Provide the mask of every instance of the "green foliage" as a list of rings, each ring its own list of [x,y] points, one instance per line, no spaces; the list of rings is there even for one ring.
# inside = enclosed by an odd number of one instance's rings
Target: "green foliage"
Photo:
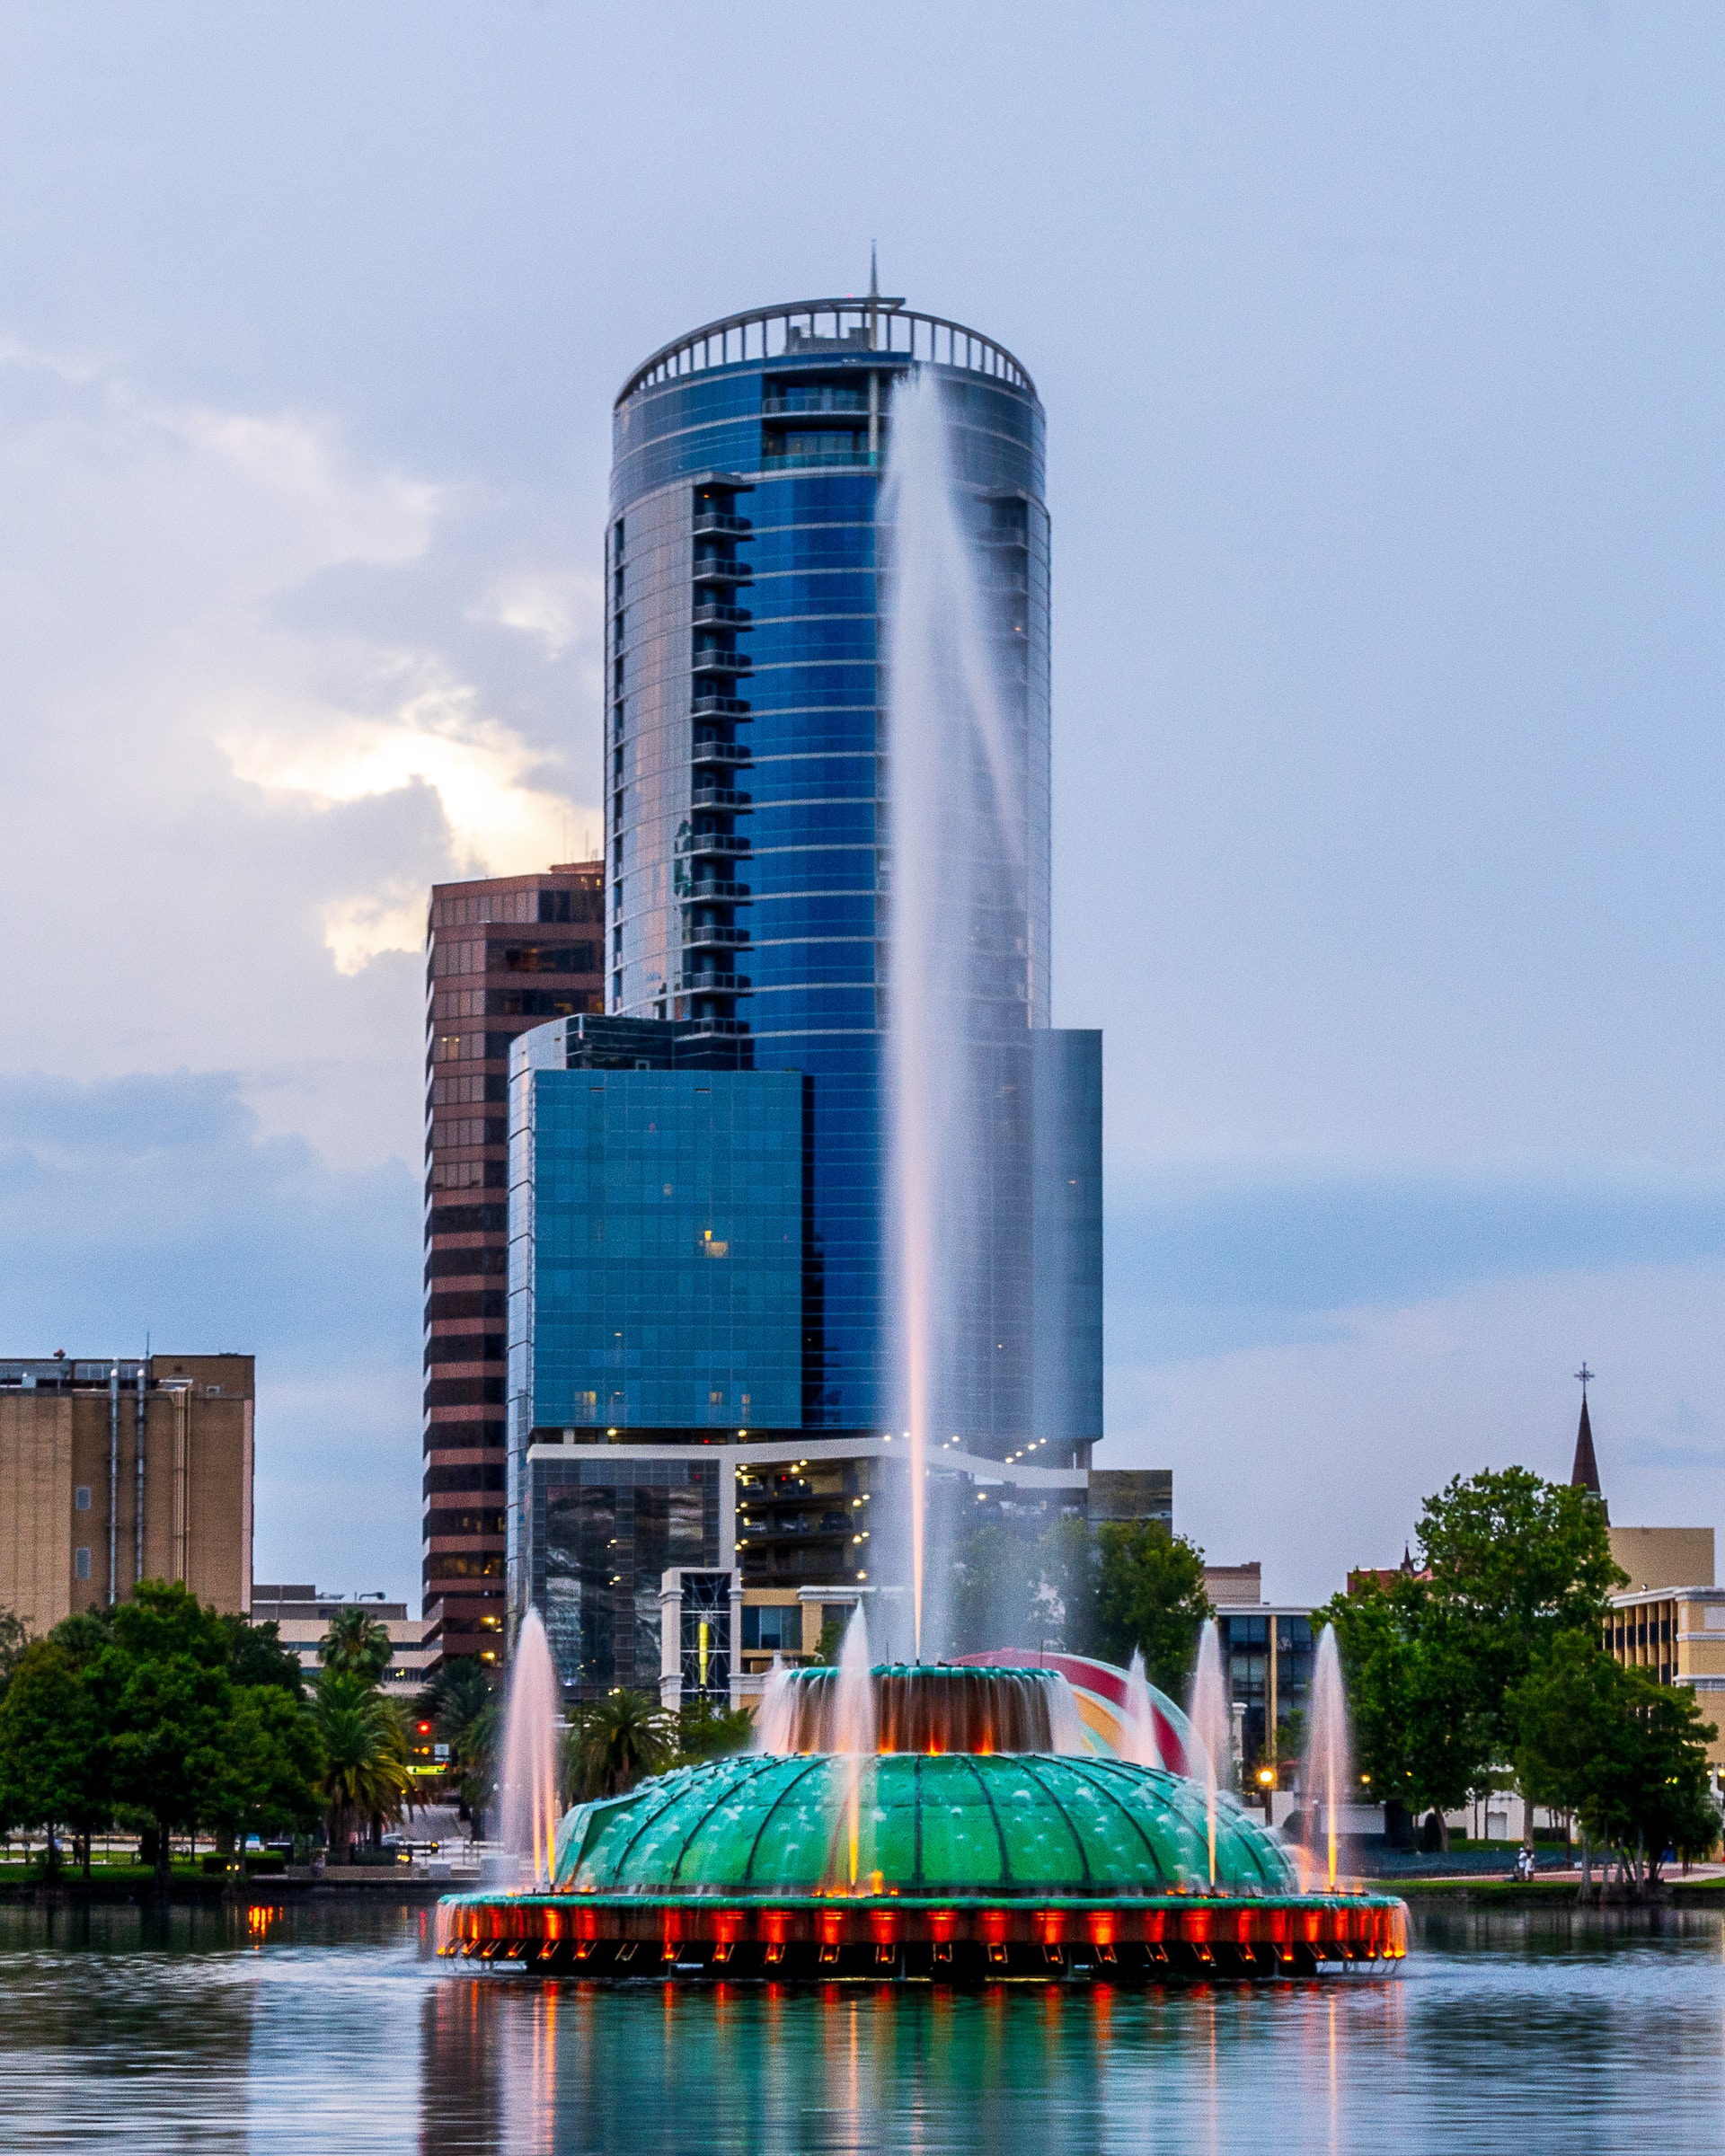
[[[719,1709],[703,1696],[684,1702],[677,1717],[673,1765],[686,1765],[746,1750],[753,1739],[754,1720],[747,1709]]]
[[[1356,1767],[1369,1779],[1373,1797],[1415,1810],[1459,1808],[1485,1781],[1495,1755],[1495,1729],[1478,1696],[1475,1669],[1468,1659],[1464,1634],[1435,1605],[1424,1582],[1399,1578],[1388,1593],[1373,1581],[1358,1596],[1339,1595],[1312,1615],[1314,1631],[1333,1623],[1347,1687]]]
[[[345,1849],[355,1830],[380,1833],[383,1827],[399,1821],[413,1798],[405,1721],[396,1703],[379,1692],[359,1668],[325,1668],[317,1687],[314,1714],[323,1756],[320,1789],[328,1811],[331,1849]]]
[[[1089,1637],[1090,1650],[1117,1664],[1128,1664],[1135,1650],[1143,1652],[1148,1681],[1176,1699],[1183,1696],[1191,1671],[1199,1628],[1212,1611],[1205,1587],[1203,1551],[1160,1521],[1101,1524],[1095,1533],[1098,1554]]]
[[[50,1639],[32,1642],[21,1654],[0,1708],[0,1820],[49,1831],[64,1826],[84,1835],[105,1821],[111,1805],[106,1754],[93,1701],[82,1674],[64,1647]]]
[[[337,1610],[317,1650],[319,1662],[327,1672],[359,1677],[371,1685],[381,1683],[390,1665],[394,1650],[386,1625],[357,1604]]]
[[[836,1666],[842,1645],[845,1625],[839,1619],[828,1617],[823,1621],[814,1658],[817,1664],[830,1666]]]
[[[995,1648],[1037,1652],[1048,1646],[1126,1664],[1141,1649],[1151,1682],[1176,1695],[1183,1690],[1192,1665],[1199,1625],[1210,1612],[1203,1584],[1203,1551],[1158,1522],[1104,1523],[1093,1532],[1078,1519],[1061,1519],[1033,1542],[999,1522],[982,1526],[960,1543],[952,1573],[953,1635],[960,1653]]]
[[[181,1584],[146,1580],[108,1618],[110,1637],[91,1659],[84,1674],[107,1739],[115,1799],[154,1820],[159,1838],[158,1872],[166,1879],[168,1835],[175,1826],[190,1830],[211,1815],[226,1776],[225,1745],[234,1692],[227,1660],[227,1637],[221,1619]]]
[[[316,1727],[301,1695],[297,1664],[280,1648],[274,1626],[256,1629],[204,1605],[183,1586],[153,1580],[119,1605],[70,1615],[22,1654],[0,1708],[0,1815],[16,1824],[69,1829],[84,1835],[116,1816],[147,1821],[159,1874],[165,1878],[170,1833],[212,1827],[263,1834],[302,1827],[316,1816],[322,1755]]]
[[[307,1831],[316,1823],[326,1763],[318,1722],[310,1706],[279,1683],[237,1687],[225,1742],[225,1776],[210,1807],[209,1823],[229,1828],[242,1840],[252,1833],[261,1837]]]
[[[1535,1801],[1577,1814],[1591,1840],[1619,1851],[1636,1872],[1656,1879],[1667,1847],[1685,1857],[1703,1855],[1720,1837],[1720,1813],[1709,1791],[1708,1745],[1715,1736],[1688,1689],[1660,1684],[1643,1670],[1622,1668],[1587,1632],[1570,1631],[1552,1640],[1512,1694],[1510,1708],[1519,1733],[1515,1763],[1522,1787]]]
[[[1525,1469],[1513,1468],[1453,1481],[1425,1504],[1417,1537],[1429,1583],[1406,1582],[1411,1592],[1423,1589],[1429,1630],[1468,1672],[1471,1710],[1486,1720],[1498,1759],[1510,1757],[1517,1739],[1508,1698],[1558,1635],[1574,1630],[1597,1634],[1613,1590],[1626,1581],[1611,1557],[1605,1510],[1586,1489],[1547,1482]]]
[[[25,1622],[9,1609],[0,1605],[0,1697],[3,1697],[23,1651],[30,1642],[30,1634]]]
[[[449,1770],[457,1785],[460,1798],[473,1820],[474,1839],[480,1838],[483,1815],[494,1797],[496,1776],[496,1757],[500,1734],[500,1706],[492,1677],[485,1666],[475,1657],[461,1657],[447,1662],[420,1697],[420,1715],[433,1722],[438,1739],[449,1747]]]
[[[566,1785],[574,1802],[621,1795],[642,1778],[663,1771],[670,1763],[677,1737],[677,1722],[646,1692],[619,1689],[572,1715],[566,1742]]]
[[[296,1701],[303,1701],[305,1693],[304,1675],[298,1657],[280,1643],[279,1626],[276,1621],[254,1622],[244,1617],[226,1614],[219,1621],[227,1640],[229,1670],[235,1685],[246,1688],[270,1686],[285,1691]]]

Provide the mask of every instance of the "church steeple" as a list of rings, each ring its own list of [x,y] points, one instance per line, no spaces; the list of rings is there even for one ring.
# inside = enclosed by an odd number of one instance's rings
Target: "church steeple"
[[[1583,1394],[1571,1476],[1571,1485],[1587,1489],[1604,1504],[1591,1429],[1587,1392],[1588,1383],[1595,1374],[1588,1369],[1584,1360],[1582,1367],[1576,1374],[1582,1385]]]

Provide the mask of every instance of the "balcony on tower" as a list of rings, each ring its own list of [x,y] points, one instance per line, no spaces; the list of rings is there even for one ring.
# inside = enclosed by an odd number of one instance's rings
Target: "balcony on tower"
[[[739,675],[749,670],[752,663],[748,656],[731,646],[697,645],[693,653],[693,671],[696,674],[722,674]]]
[[[730,740],[717,740],[697,736],[692,750],[692,763],[696,765],[720,765],[735,768],[748,765],[752,761],[752,752],[747,745]]]
[[[746,836],[730,833],[701,830],[679,834],[676,844],[677,853],[693,859],[747,856],[751,851],[751,841]]]

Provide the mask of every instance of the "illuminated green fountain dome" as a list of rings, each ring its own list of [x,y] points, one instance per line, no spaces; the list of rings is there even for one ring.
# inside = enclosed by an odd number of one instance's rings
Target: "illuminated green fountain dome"
[[[558,1838],[556,1892],[570,1895],[743,1897],[819,1895],[851,1887],[873,1895],[1101,1898],[1110,1901],[1208,1888],[1210,1875],[1205,1791],[1173,1773],[1103,1758],[1004,1753],[893,1753],[852,1761],[834,1754],[731,1757],[666,1774],[619,1798],[580,1806],[566,1816]],[[1218,1801],[1215,1885],[1232,1895],[1283,1895],[1296,1884],[1290,1860],[1279,1842],[1231,1798]],[[851,1869],[851,1776],[857,1774],[855,1872]]]

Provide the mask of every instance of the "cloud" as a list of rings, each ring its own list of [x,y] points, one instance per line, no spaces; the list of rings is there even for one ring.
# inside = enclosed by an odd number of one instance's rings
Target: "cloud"
[[[300,1577],[415,1594],[418,1566],[420,1195],[416,1178],[398,1163],[356,1174],[332,1171],[302,1139],[264,1135],[233,1074],[176,1074],[79,1085],[51,1078],[0,1079],[0,1332],[12,1352],[98,1356],[141,1352],[147,1333],[156,1349],[250,1351],[257,1356],[258,1575]]]
[[[597,823],[572,780],[571,737],[586,695],[597,725],[597,598],[524,511],[518,529],[482,488],[429,478],[358,452],[319,414],[235,411],[146,396],[115,369],[24,349],[15,341],[0,351],[0,708],[17,817],[0,870],[0,898],[33,929],[0,947],[0,999],[31,1019],[10,1030],[0,1069],[49,1068],[78,1079],[190,1066],[235,1071],[272,1127],[303,1132],[335,1161],[413,1157],[419,1146],[424,900],[433,879],[526,869],[568,857],[569,835]]]
[[[595,641],[601,626],[603,588],[597,575],[584,571],[516,570],[494,582],[470,618],[490,622],[538,639],[552,657],[560,656],[581,641]]]

